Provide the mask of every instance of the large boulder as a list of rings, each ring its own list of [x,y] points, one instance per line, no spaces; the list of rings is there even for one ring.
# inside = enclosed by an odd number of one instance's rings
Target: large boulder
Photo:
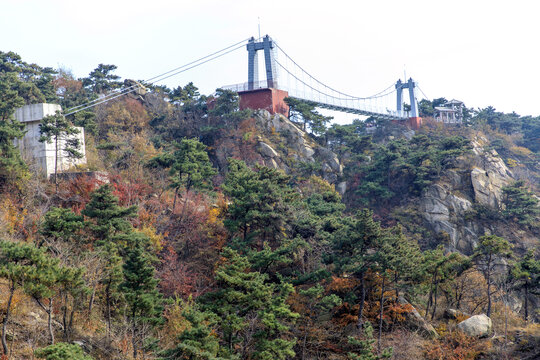
[[[473,316],[459,323],[457,327],[466,334],[470,336],[480,337],[484,337],[488,336],[491,332],[492,328],[492,322],[490,318],[484,314]]]

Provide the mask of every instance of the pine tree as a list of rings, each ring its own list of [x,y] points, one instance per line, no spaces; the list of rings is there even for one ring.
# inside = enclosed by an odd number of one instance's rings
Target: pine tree
[[[523,290],[524,310],[524,320],[528,322],[529,314],[529,295],[531,294],[540,295],[540,261],[535,259],[534,252],[533,250],[529,250],[523,257],[523,258],[514,265],[511,270],[511,276],[514,283],[514,288],[518,290]]]
[[[153,328],[163,322],[162,313],[163,309],[162,302],[162,297],[157,288],[158,281],[155,277],[155,269],[152,264],[152,260],[144,250],[142,242],[138,241],[133,248],[129,249],[123,268],[124,280],[121,285],[121,289],[128,307],[128,316],[131,322],[132,332],[133,356],[137,359],[138,347],[138,341],[143,343],[147,336],[147,326]]]
[[[114,241],[116,236],[122,234],[129,233],[134,229],[128,219],[135,216],[137,211],[137,207],[133,206],[125,208],[118,205],[119,200],[113,193],[113,189],[111,185],[105,184],[93,192],[89,202],[81,213],[91,220],[88,225],[98,241],[98,245],[108,241]]]
[[[6,184],[15,182],[20,179],[24,178],[26,174],[26,167],[22,159],[18,150],[13,143],[15,139],[21,139],[25,133],[25,125],[14,118],[14,113],[16,109],[24,105],[24,99],[20,97],[16,87],[18,80],[13,73],[6,73],[2,71],[0,74],[0,186],[5,186]]]
[[[290,212],[290,202],[295,197],[289,184],[290,178],[281,171],[261,166],[257,166],[255,170],[251,170],[242,160],[229,159],[229,171],[222,186],[224,192],[229,198],[231,202],[227,209],[227,213],[224,224],[233,236],[240,231],[244,242],[248,241],[248,235],[257,238],[263,242],[268,241],[273,249],[279,245],[279,240],[283,238],[288,216]]]
[[[71,209],[53,207],[44,215],[44,220],[40,227],[40,234],[42,237],[42,241],[37,245],[39,246],[44,242],[48,243],[49,247],[51,245],[50,241],[74,242],[76,236],[78,239],[78,232],[84,227],[83,217],[74,213]]]
[[[173,207],[174,212],[178,193],[181,188],[185,188],[185,199],[181,217],[182,219],[185,212],[189,191],[193,189],[200,189],[209,188],[211,184],[210,180],[216,173],[215,169],[213,168],[208,156],[205,145],[195,139],[182,139],[180,143],[174,143],[175,150],[173,152],[164,154],[154,158],[150,162],[150,167],[168,167],[171,181],[171,186],[175,192]]]
[[[118,198],[114,196],[112,187],[106,184],[94,191],[89,202],[81,213],[90,219],[86,223],[94,235],[100,256],[104,259],[105,264],[103,269],[101,282],[104,286],[104,294],[106,305],[107,338],[109,338],[111,330],[112,312],[112,304],[114,300],[118,299],[120,295],[118,291],[123,278],[122,275],[122,268],[123,258],[128,248],[133,246],[132,241],[138,240],[138,237],[133,234],[133,227],[128,219],[135,216],[137,210],[137,206],[125,207],[118,206]],[[94,294],[91,295],[89,307],[91,309],[93,304]]]
[[[485,235],[479,238],[479,244],[475,247],[474,252],[472,257],[476,264],[479,270],[483,272],[487,282],[487,293],[488,303],[486,313],[488,317],[491,315],[492,301],[492,286],[494,282],[493,276],[498,264],[497,261],[500,258],[509,258],[513,255],[511,250],[512,246],[508,241],[495,235]]]
[[[380,360],[387,359],[391,358],[393,353],[392,348],[388,348],[383,351],[380,355],[377,355],[377,352],[374,348],[375,339],[373,337],[373,328],[370,322],[365,322],[363,339],[359,339],[354,337],[349,337],[348,340],[349,344],[355,348],[353,352],[349,352],[347,355],[349,359],[354,360]]]
[[[57,193],[58,189],[58,183],[57,179],[58,169],[58,163],[59,151],[64,153],[68,159],[79,159],[83,157],[83,155],[80,151],[80,144],[78,139],[72,136],[80,132],[71,122],[62,115],[60,111],[57,111],[55,115],[45,116],[41,121],[39,126],[41,135],[38,141],[43,142],[50,143],[54,141],[55,147],[55,157],[54,180]],[[62,140],[64,145],[61,149],[60,147]]]
[[[16,289],[23,288],[26,293],[34,298],[38,303],[48,314],[48,327],[51,345],[54,341],[54,335],[52,324],[53,297],[57,292],[62,281],[65,285],[69,282],[73,285],[77,286],[81,284],[82,270],[65,267],[60,266],[58,259],[52,258],[45,253],[44,249],[39,249],[30,244],[16,243],[0,240],[0,278],[5,278],[8,282],[9,293],[6,311],[4,316],[2,328],[2,345],[4,354],[7,355],[8,351],[6,339],[6,329],[10,314],[10,310],[14,294]],[[48,306],[43,305],[41,299],[48,298]]]
[[[539,200],[534,195],[531,191],[526,188],[523,180],[521,180],[503,188],[503,200],[504,208],[502,212],[503,215],[508,218],[517,220],[520,225],[534,225],[540,212]]]
[[[211,313],[200,311],[198,305],[194,304],[187,307],[181,314],[189,324],[185,330],[180,334],[177,340],[177,345],[172,349],[164,351],[160,354],[164,360],[173,360],[177,359],[188,360],[216,360],[223,359],[217,356],[220,351],[219,340],[213,329],[217,326],[216,315]]]
[[[365,209],[358,212],[356,217],[350,217],[344,218],[341,225],[333,235],[332,240],[332,252],[329,260],[334,266],[334,271],[338,276],[349,275],[353,276],[360,281],[359,298],[359,307],[357,325],[359,332],[363,325],[363,312],[365,300],[365,274],[372,265],[374,260],[372,251],[383,234],[379,223],[373,220],[373,213],[369,210]]]
[[[34,354],[37,358],[41,359],[50,360],[94,360],[91,356],[86,355],[79,345],[74,344],[70,344],[61,342],[47,347],[35,350]]]
[[[229,248],[225,248],[222,254],[224,262],[215,272],[218,290],[204,295],[201,299],[203,308],[216,314],[219,319],[218,323],[223,343],[224,356],[236,355],[242,358],[250,357],[254,359],[286,359],[294,356],[293,347],[295,343],[288,334],[288,322],[293,321],[298,315],[292,312],[286,302],[289,295],[293,290],[292,285],[286,283],[276,284],[266,282],[267,275],[249,270],[249,263],[246,257],[241,256],[235,251]]]

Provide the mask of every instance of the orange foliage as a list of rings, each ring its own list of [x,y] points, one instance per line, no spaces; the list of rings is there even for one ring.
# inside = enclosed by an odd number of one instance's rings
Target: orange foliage
[[[340,277],[332,276],[332,281],[328,284],[327,289],[330,292],[338,294],[345,294],[352,291],[356,287],[360,284],[359,280],[354,278],[346,277]]]
[[[428,360],[471,360],[475,359],[490,348],[490,342],[483,342],[480,340],[466,335],[459,331],[455,331],[450,333],[445,337],[426,345],[425,354],[425,358]]]
[[[91,193],[105,182],[93,176],[82,175],[66,181],[59,182],[59,194],[62,201],[62,207],[69,207],[76,213],[80,214],[80,212],[86,205],[90,201]]]

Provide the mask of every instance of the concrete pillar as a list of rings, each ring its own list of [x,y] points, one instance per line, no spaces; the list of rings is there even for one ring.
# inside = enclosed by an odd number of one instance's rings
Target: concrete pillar
[[[411,117],[418,117],[418,105],[416,99],[416,92],[415,87],[416,89],[416,84],[412,78],[409,78],[407,86],[409,90],[411,111],[410,116]]]
[[[403,85],[401,81],[402,80],[398,80],[395,86],[397,94],[397,111],[399,115],[401,115],[403,103],[402,102],[402,95]]]
[[[259,82],[258,75],[259,72],[258,67],[258,57],[255,40],[252,36],[247,45],[248,55],[248,90],[254,90],[255,83],[258,87],[258,80]]]

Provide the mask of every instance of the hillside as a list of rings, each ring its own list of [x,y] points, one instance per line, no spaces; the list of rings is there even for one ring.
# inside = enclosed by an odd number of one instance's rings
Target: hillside
[[[77,80],[69,71],[49,69],[26,63],[14,53],[0,53],[0,283],[3,359],[385,359],[533,359],[540,356],[540,161],[540,118],[498,113],[494,108],[468,110],[464,125],[442,125],[429,116],[435,102],[421,102],[425,125],[415,131],[400,124],[369,119],[338,126],[308,105],[291,101],[292,119],[262,110],[240,110],[237,93],[219,89],[213,95],[201,95],[192,83],[172,89],[119,80],[112,65],[100,65],[87,77]],[[93,101],[97,105],[66,117],[47,117],[50,129],[84,127],[87,163],[47,180],[31,158],[25,158],[13,144],[25,131],[13,117],[16,107],[43,102],[60,104],[64,110]],[[108,93],[136,85],[136,92],[102,103]],[[476,321],[473,331],[466,325]]]

